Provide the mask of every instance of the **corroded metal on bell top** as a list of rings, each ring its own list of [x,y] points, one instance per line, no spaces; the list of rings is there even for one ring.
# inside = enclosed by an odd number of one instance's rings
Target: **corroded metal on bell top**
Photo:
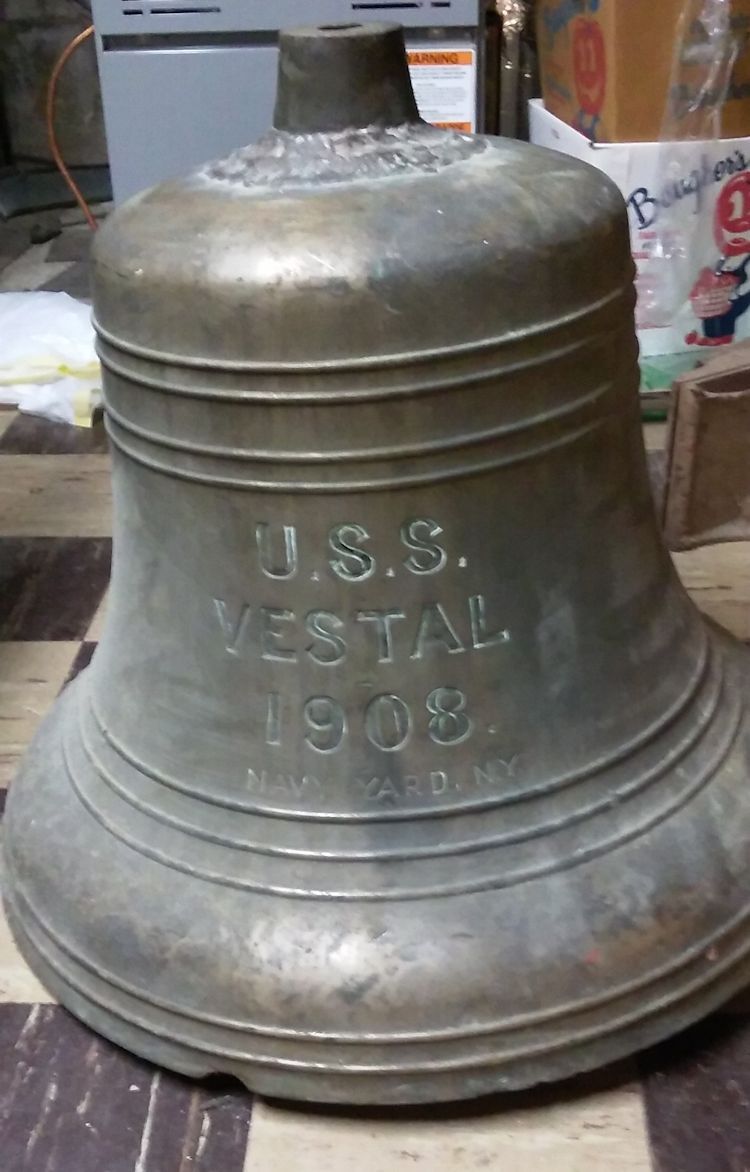
[[[623,1056],[704,1014],[749,979],[748,652],[702,620],[678,582],[655,525],[640,431],[630,249],[623,200],[605,176],[578,162],[522,144],[443,131],[418,122],[398,28],[354,26],[282,35],[277,127],[260,144],[131,200],[96,237],[95,309],[113,454],[115,553],[107,627],[91,667],[66,690],[36,738],[8,800],[7,905],[22,951],[61,1001],[96,1029],[136,1052],[187,1073],[230,1072],[261,1092],[314,1100],[395,1103],[464,1097],[560,1077]]]

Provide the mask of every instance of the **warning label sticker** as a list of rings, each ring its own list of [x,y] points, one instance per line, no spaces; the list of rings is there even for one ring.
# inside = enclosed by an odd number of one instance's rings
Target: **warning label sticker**
[[[476,53],[474,48],[442,46],[438,48],[416,48],[409,50],[408,57],[411,77],[415,95],[421,116],[427,121],[439,127],[471,133],[476,132]]]

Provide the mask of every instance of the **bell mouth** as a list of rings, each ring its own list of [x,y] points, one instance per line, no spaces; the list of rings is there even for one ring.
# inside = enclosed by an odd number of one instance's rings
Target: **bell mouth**
[[[280,33],[277,97],[273,124],[275,129],[297,134],[328,133],[353,128],[396,126],[420,120],[411,82],[402,27],[396,24],[348,22],[285,30]]]

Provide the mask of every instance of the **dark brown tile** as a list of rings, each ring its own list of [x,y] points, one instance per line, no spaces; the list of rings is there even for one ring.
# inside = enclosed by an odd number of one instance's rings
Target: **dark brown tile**
[[[103,424],[99,422],[90,428],[77,427],[70,424],[58,423],[28,414],[19,414],[0,437],[0,453],[33,455],[40,454],[63,454],[98,453],[107,451],[107,440]]]
[[[743,1172],[750,1167],[750,1019],[716,1016],[642,1055],[639,1063],[643,1082],[651,1147],[655,1172]]]
[[[93,641],[83,641],[80,647],[71,666],[70,670],[63,686],[64,687],[79,675],[90,663],[97,646],[97,643]]]
[[[191,1168],[198,1172],[243,1172],[251,1122],[252,1094],[234,1083],[224,1089],[206,1084],[198,1100],[204,1139],[202,1149],[200,1138],[196,1146],[196,1153],[193,1164],[186,1163],[186,1171]]]
[[[0,220],[0,271],[19,257],[29,248],[30,242],[28,225],[14,224]]]
[[[40,287],[45,291],[66,292],[71,296],[83,301],[91,300],[89,265],[87,261],[79,261],[72,264],[66,269]]]
[[[212,1087],[179,1078],[129,1055],[91,1033],[58,1006],[1,1005],[0,1018],[0,1166],[10,1172],[214,1172],[241,1172],[245,1158],[251,1111],[251,1097],[239,1088],[217,1095]]]
[[[0,641],[50,641],[83,639],[102,598],[109,579],[111,560],[111,538],[21,538],[0,538]]]
[[[66,227],[51,243],[46,255],[47,262],[74,262],[86,260],[89,256],[94,234],[86,224]]]

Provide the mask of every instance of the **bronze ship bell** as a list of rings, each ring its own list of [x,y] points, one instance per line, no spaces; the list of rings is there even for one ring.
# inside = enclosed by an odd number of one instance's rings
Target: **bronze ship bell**
[[[39,733],[10,792],[6,849],[8,910],[23,953],[57,998],[95,1029],[138,1054],[192,1075],[227,1071],[262,1093],[323,1101],[397,1103],[459,1098],[551,1080],[613,1060],[694,1021],[750,980],[749,652],[701,617],[678,581],[655,520],[640,429],[632,264],[623,200],[608,178],[578,161],[518,143],[438,129],[419,121],[398,26],[354,25],[283,34],[275,129],[260,143],[124,204],[96,237],[94,293],[115,483],[114,567],[106,630],[90,668],[67,688]]]

